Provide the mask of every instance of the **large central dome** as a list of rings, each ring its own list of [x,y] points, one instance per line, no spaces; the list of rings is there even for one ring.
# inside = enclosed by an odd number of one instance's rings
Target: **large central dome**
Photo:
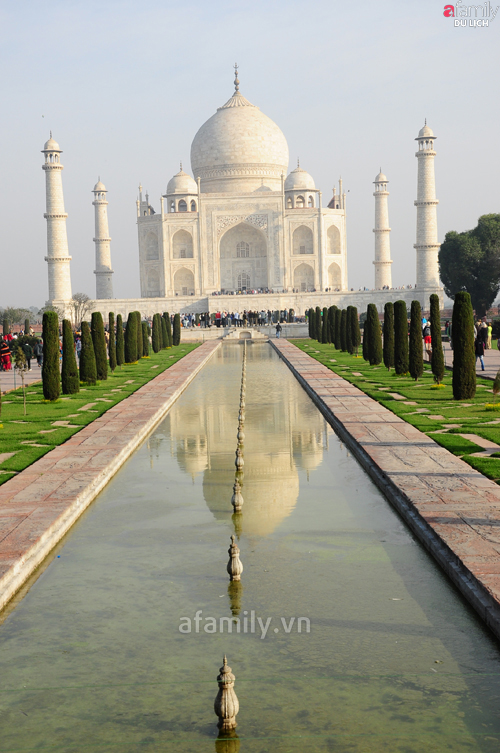
[[[203,124],[195,136],[191,148],[191,165],[194,178],[201,178],[201,192],[243,194],[253,192],[264,186],[273,191],[281,191],[281,174],[287,175],[289,156],[287,142],[280,128],[239,92],[238,80],[236,77],[234,94],[210,119]]]

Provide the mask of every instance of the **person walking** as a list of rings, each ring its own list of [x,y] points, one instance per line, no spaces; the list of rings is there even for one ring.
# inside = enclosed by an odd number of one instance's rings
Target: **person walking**
[[[476,365],[478,357],[481,364],[481,370],[483,371],[485,370],[484,361],[484,357],[485,343],[483,337],[481,336],[481,332],[480,330],[475,340],[475,347]]]
[[[282,329],[282,327],[279,321],[278,322],[276,326],[276,338],[280,338]]]
[[[427,320],[424,325],[423,332],[424,345],[428,358],[428,362],[431,363],[432,351],[432,347],[431,326],[430,328],[431,322]]]
[[[43,345],[41,340],[37,340],[37,341],[34,347],[34,354],[36,358],[38,367],[40,368],[42,367],[43,357]]]
[[[492,343],[492,325],[490,321],[487,325],[487,343],[486,345],[487,349],[491,349]]]
[[[31,371],[31,359],[33,356],[33,350],[31,346],[28,342],[25,342],[22,347],[23,352],[25,356],[28,369],[28,371]]]

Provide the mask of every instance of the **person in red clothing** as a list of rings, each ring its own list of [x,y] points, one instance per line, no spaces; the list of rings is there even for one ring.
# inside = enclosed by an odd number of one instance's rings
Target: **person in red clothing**
[[[0,358],[1,366],[2,370],[6,371],[11,370],[11,352],[9,347],[6,341],[3,338],[0,342]]]

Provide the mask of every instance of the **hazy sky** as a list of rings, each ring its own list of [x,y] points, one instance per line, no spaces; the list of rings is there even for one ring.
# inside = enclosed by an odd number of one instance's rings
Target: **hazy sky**
[[[500,212],[500,171],[498,74],[500,61],[500,11],[488,28],[454,28],[453,19],[443,17],[444,1],[398,2],[358,2],[275,0],[160,2],[22,0],[0,6],[3,117],[0,125],[3,148],[0,305],[43,305],[47,297],[45,194],[42,149],[51,129],[62,149],[63,177],[73,290],[95,297],[93,187],[99,174],[107,187],[115,297],[139,297],[139,275],[135,200],[139,181],[149,192],[151,204],[159,211],[159,197],[181,161],[190,170],[190,144],[197,130],[233,93],[233,63],[238,61],[241,93],[279,125],[289,142],[291,170],[300,156],[301,166],[312,174],[327,204],[340,174],[348,195],[347,211],[349,287],[373,286],[374,212],[373,181],[381,166],[388,179],[394,286],[415,282],[416,137],[426,118],[437,137],[436,176],[440,241],[447,231],[473,228],[481,214]]]

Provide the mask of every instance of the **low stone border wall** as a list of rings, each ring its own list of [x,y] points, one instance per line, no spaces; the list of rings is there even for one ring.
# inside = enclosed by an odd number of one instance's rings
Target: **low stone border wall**
[[[6,605],[139,445],[164,417],[172,405],[222,343],[216,339],[197,348],[69,439],[0,487],[0,610]]]
[[[271,340],[271,344],[291,370],[338,434],[404,520],[496,636],[500,639],[500,487],[437,444],[429,437],[418,430],[289,342],[282,340]]]

